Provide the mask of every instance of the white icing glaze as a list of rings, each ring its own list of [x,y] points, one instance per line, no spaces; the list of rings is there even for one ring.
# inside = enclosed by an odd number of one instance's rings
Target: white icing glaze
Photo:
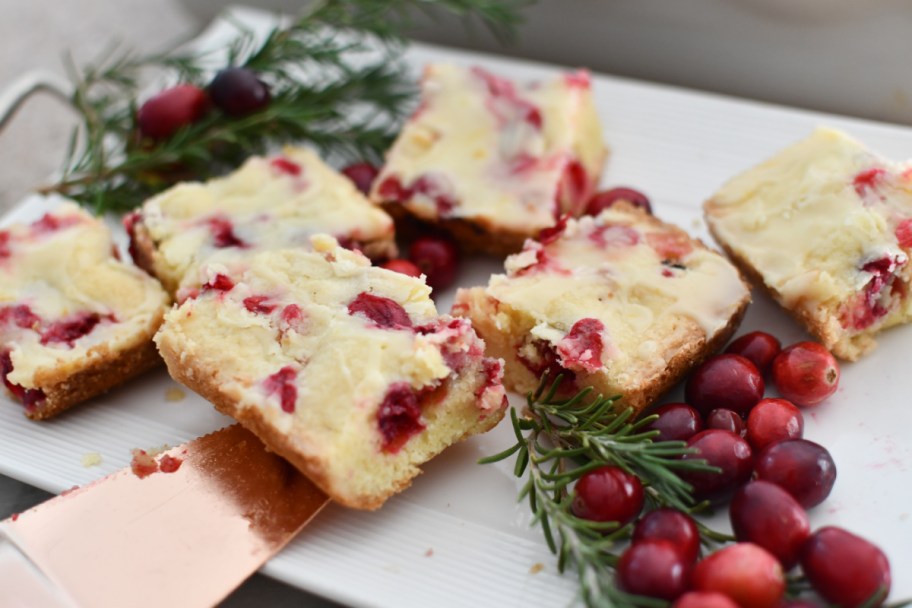
[[[861,332],[869,328],[871,320],[853,326],[852,315],[868,314],[858,307],[883,306],[891,312],[909,311],[909,302],[890,295],[892,281],[908,260],[907,252],[912,240],[912,184],[909,166],[892,163],[871,153],[862,144],[835,130],[822,128],[725,184],[706,205],[707,220],[720,240],[759,271],[765,283],[779,293],[785,306],[805,309],[813,317],[832,326],[831,331]],[[895,315],[882,314],[891,318],[881,320],[877,325],[896,322]],[[879,291],[873,282],[885,279],[887,288]],[[879,261],[885,270],[881,277],[874,269]],[[873,295],[865,296],[865,290],[875,290]],[[899,242],[904,229],[908,234]]]
[[[588,216],[569,221],[557,240],[545,245],[528,240],[524,251],[506,259],[507,274],[492,276],[486,291],[489,296],[534,319],[533,336],[557,346],[579,319],[595,318],[604,325],[602,363],[621,362],[620,370],[629,359],[658,355],[656,327],[674,327],[676,318],[685,317],[694,321],[708,338],[728,324],[748,293],[735,268],[719,254],[693,245],[685,233],[668,226],[651,224],[638,215],[609,209],[595,218]]]
[[[215,253],[241,253],[245,255],[262,248],[309,247],[309,236],[318,233],[326,233],[360,242],[388,239],[392,247],[393,225],[388,215],[370,203],[347,178],[335,172],[308,149],[286,147],[280,157],[253,157],[232,174],[203,183],[182,183],[148,200],[142,207],[142,220],[157,246],[156,261],[157,271],[175,283],[191,268]],[[221,222],[232,231],[226,240],[237,239],[243,243],[243,247],[218,247],[212,222]]]
[[[116,260],[112,255],[113,245],[107,226],[71,203],[65,203],[33,225],[16,224],[2,230],[10,255],[0,258],[0,308],[24,305],[42,320],[33,328],[23,328],[9,322],[0,324],[0,351],[9,349],[13,370],[8,377],[10,383],[34,389],[36,374],[74,366],[84,366],[104,354],[100,349],[118,350],[132,345],[138,335],[151,332],[168,298],[159,283],[134,266]],[[52,323],[62,321],[84,313],[95,313],[102,318],[93,329],[69,345],[66,341],[41,344],[42,333]]]
[[[392,177],[415,192],[403,203],[422,218],[456,217],[531,235],[554,223],[555,201],[560,200],[563,210],[578,213],[600,176],[607,150],[601,138],[601,129],[592,99],[588,74],[580,72],[545,82],[517,84],[476,68],[463,68],[450,65],[428,65],[424,71],[420,109],[411,117],[388,155],[387,163],[374,185],[372,199],[390,202],[382,184]],[[587,181],[576,195],[561,191],[561,181],[571,162],[578,161],[586,172]],[[441,210],[435,200],[444,197],[452,209]],[[415,185],[424,178],[423,188]]]

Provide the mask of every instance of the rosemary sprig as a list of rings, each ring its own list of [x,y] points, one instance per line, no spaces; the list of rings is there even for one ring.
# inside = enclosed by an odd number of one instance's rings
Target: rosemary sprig
[[[669,506],[689,512],[705,507],[694,503],[691,487],[677,475],[682,471],[716,471],[700,459],[681,460],[680,456],[692,452],[680,441],[653,442],[658,432],[645,430],[655,417],[634,420],[633,410],[616,411],[616,398],[592,397],[588,387],[568,399],[557,398],[561,377],[550,384],[546,375],[536,391],[528,395],[526,416],[521,419],[514,409],[510,413],[517,442],[505,451],[480,461],[486,463],[499,461],[516,454],[515,474],[520,477],[529,474],[520,494],[520,499],[527,498],[534,515],[533,521],[541,527],[549,548],[558,555],[558,568],[562,572],[569,566],[574,567],[579,577],[581,599],[590,607],[660,608],[668,604],[664,601],[626,594],[615,587],[613,571],[619,557],[614,551],[618,542],[630,538],[631,526],[619,526],[613,522],[594,522],[577,517],[571,512],[572,493],[569,487],[585,473],[601,466],[614,465],[638,476],[643,481],[651,507]],[[700,525],[703,539],[710,543],[727,541],[730,537]]]
[[[262,109],[240,119],[231,118],[213,108],[205,118],[184,127],[163,143],[141,139],[136,123],[142,82],[150,71],[169,80],[205,87],[213,74],[213,53],[180,52],[142,56],[113,49],[102,60],[81,70],[69,65],[74,90],[71,101],[82,122],[72,134],[62,178],[41,191],[61,193],[100,212],[128,210],[176,181],[208,178],[234,168],[246,157],[285,142],[309,142],[325,154],[348,159],[379,160],[393,138],[416,90],[400,59],[405,45],[403,34],[414,10],[438,10],[481,21],[500,37],[508,37],[520,19],[520,10],[531,0],[395,0],[380,3],[369,0],[322,0],[287,26],[277,27],[261,40],[239,25],[238,36],[227,48],[227,64],[252,69],[270,88],[271,102]]]

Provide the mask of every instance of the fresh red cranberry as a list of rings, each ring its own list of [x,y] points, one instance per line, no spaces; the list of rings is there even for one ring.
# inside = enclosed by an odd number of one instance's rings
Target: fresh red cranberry
[[[57,321],[49,325],[42,333],[40,341],[42,345],[57,343],[64,343],[71,347],[74,346],[75,341],[88,334],[102,321],[102,317],[97,313],[82,312],[75,315],[71,318]]]
[[[731,410],[722,408],[718,408],[711,411],[706,418],[706,429],[716,429],[725,430],[741,436],[744,436],[744,421],[739,414]]]
[[[723,354],[712,357],[702,364],[688,379],[685,389],[685,400],[706,416],[715,408],[723,408],[735,411],[742,416],[746,416],[751,408],[762,398],[765,386],[762,376],[755,365],[749,360],[739,355],[731,354]]]
[[[420,268],[410,261],[405,259],[398,258],[389,260],[381,265],[382,268],[403,274],[411,277],[420,278],[422,273]]]
[[[748,443],[740,436],[725,430],[711,429],[700,432],[688,441],[687,446],[695,449],[696,453],[683,456],[684,460],[705,459],[708,465],[721,468],[721,472],[700,472],[684,471],[679,475],[693,486],[695,498],[717,501],[724,500],[740,486],[747,482],[751,476],[753,465],[752,452]]]
[[[348,306],[349,314],[353,315],[359,313],[372,320],[379,328],[392,329],[412,328],[412,322],[404,308],[397,302],[389,298],[374,295],[363,291]]]
[[[159,471],[159,465],[155,458],[142,449],[132,449],[131,469],[132,473],[138,478],[143,479]]]
[[[781,344],[779,340],[770,334],[762,331],[755,331],[741,336],[729,344],[724,352],[740,355],[751,361],[761,373],[766,374],[769,370],[772,362],[781,349]]]
[[[457,247],[448,239],[436,236],[424,236],[413,242],[409,249],[409,258],[426,276],[427,284],[435,290],[442,290],[452,285],[457,276],[459,268],[459,257]]]
[[[359,162],[347,166],[342,169],[342,174],[349,178],[362,193],[366,195],[369,193],[374,181],[379,173],[379,169],[371,163],[367,162]]]
[[[786,399],[767,398],[760,401],[750,412],[747,422],[747,439],[754,450],[758,452],[767,446],[778,441],[801,438],[803,434],[804,424],[803,416],[798,408]]]
[[[690,564],[671,542],[665,540],[651,539],[635,543],[626,549],[617,565],[617,583],[620,588],[629,593],[668,600],[674,600],[686,591]]]
[[[579,518],[600,522],[617,522],[620,526],[628,523],[637,517],[642,509],[644,501],[644,494],[642,484],[638,478],[617,467],[611,466],[604,466],[582,475],[575,485],[572,511]]]
[[[565,368],[590,372],[595,372],[603,368],[601,359],[603,346],[602,337],[605,328],[602,322],[593,318],[584,318],[574,323],[567,335],[557,344],[557,352],[559,356],[561,365]]]
[[[14,396],[21,401],[27,410],[32,410],[41,403],[46,400],[46,394],[40,389],[27,389],[18,384],[14,384],[7,378],[14,369],[9,351],[3,351],[0,355],[0,378],[2,378],[4,384]]]
[[[587,204],[585,214],[594,216],[611,207],[620,200],[624,200],[631,204],[644,210],[648,213],[652,214],[651,204],[649,198],[644,194],[634,189],[625,187],[619,187],[598,192],[592,196]]]
[[[782,441],[769,445],[759,454],[756,464],[756,478],[774,483],[787,491],[805,508],[810,508],[819,504],[829,495],[835,482],[837,474],[836,467],[831,455],[823,446],[804,439],[793,439]]]
[[[209,94],[214,104],[226,114],[232,117],[241,117],[265,108],[269,103],[271,99],[269,88],[258,76],[255,72],[249,69],[240,67],[229,67],[218,72],[208,87]]]
[[[693,519],[688,515],[678,510],[670,508],[661,508],[651,511],[643,516],[636,525],[632,537],[632,542],[637,543],[647,540],[664,540],[670,542],[688,563],[693,563],[699,555],[700,541],[699,531]]]
[[[406,383],[397,383],[390,387],[377,411],[377,420],[382,439],[382,451],[386,453],[397,453],[410,438],[423,430],[425,426],[421,421],[421,408],[414,390]]]
[[[730,517],[735,536],[740,541],[751,542],[767,550],[779,560],[785,570],[789,570],[797,564],[802,546],[810,535],[810,524],[805,510],[788,492],[776,485],[762,480],[757,480],[742,487],[735,493],[730,506]]]
[[[654,413],[659,417],[648,426],[649,430],[658,430],[659,434],[653,441],[686,441],[704,429],[704,424],[701,416],[695,409],[684,403],[672,403],[661,406]]]
[[[833,355],[821,344],[814,342],[799,342],[784,349],[774,360],[772,369],[774,382],[781,395],[798,406],[809,407],[820,403],[836,391],[840,375],[840,369]]]
[[[145,137],[160,140],[168,139],[181,128],[196,122],[205,114],[208,108],[208,99],[205,91],[196,86],[189,84],[182,84],[164,90],[142,104],[137,113],[137,123],[141,134]]]
[[[701,591],[690,591],[681,596],[679,599],[672,604],[672,608],[740,608],[737,604],[726,595],[717,592]]]
[[[295,382],[297,374],[296,370],[290,366],[285,366],[275,373],[266,378],[264,382],[264,386],[268,395],[278,394],[282,410],[288,413],[294,413],[297,399],[297,388]]]
[[[774,556],[764,549],[752,543],[737,543],[726,547],[712,554],[697,564],[693,570],[691,580],[692,589],[700,591],[714,591],[722,593],[735,601],[740,608],[775,608],[784,595],[785,587],[785,579],[782,567]]]
[[[863,605],[878,607],[888,594],[891,586],[891,574],[888,559],[878,547],[864,539],[838,527],[824,527],[814,533],[804,546],[801,557],[802,570],[816,591],[825,599],[842,607],[851,608]],[[876,595],[879,601],[866,603]]]
[[[243,304],[248,311],[257,314],[271,314],[279,305],[269,302],[269,296],[261,295],[249,296],[243,300]]]

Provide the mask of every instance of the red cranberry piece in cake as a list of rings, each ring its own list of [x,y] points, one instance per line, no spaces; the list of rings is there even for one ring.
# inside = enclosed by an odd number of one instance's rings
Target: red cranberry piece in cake
[[[82,312],[75,315],[71,318],[58,321],[51,324],[42,332],[42,336],[40,341],[42,345],[57,343],[64,343],[71,347],[73,346],[75,341],[91,332],[102,320],[102,316],[97,313]]]
[[[40,389],[27,389],[8,380],[8,376],[13,370],[13,366],[10,354],[7,350],[0,354],[0,376],[2,376],[3,382],[13,395],[23,403],[27,410],[33,409],[42,402],[46,400],[46,394]]]
[[[756,480],[742,487],[735,493],[730,506],[730,518],[736,538],[743,542],[751,542],[767,550],[779,560],[785,570],[789,570],[798,563],[801,548],[810,535],[810,525],[808,517],[804,509],[788,492],[776,485],[762,480]]]
[[[302,169],[299,164],[285,157],[275,157],[270,162],[270,166],[278,173],[296,177],[301,175]]]
[[[804,423],[803,416],[798,408],[786,399],[767,398],[762,400],[751,410],[747,422],[747,438],[753,449],[758,452],[768,445],[784,440],[801,438],[803,434]]]
[[[412,327],[412,322],[404,308],[397,302],[389,298],[374,295],[363,291],[348,306],[349,313],[353,315],[360,314],[366,317],[379,327],[387,329],[400,329]]]
[[[225,291],[223,292],[231,291],[235,286],[233,281],[228,276],[219,273],[203,286],[204,291],[205,290]]]
[[[618,187],[611,189],[598,192],[590,198],[586,208],[586,215],[597,215],[602,211],[613,206],[616,203],[621,200],[627,201],[634,206],[642,209],[648,213],[652,214],[651,204],[649,199],[646,195],[639,191],[631,188],[623,187]]]
[[[382,438],[382,450],[387,453],[397,453],[411,437],[425,429],[425,425],[421,421],[421,409],[415,392],[407,383],[397,383],[390,387],[377,412],[377,422]]]
[[[576,322],[568,333],[557,345],[557,352],[560,358],[560,363],[565,368],[590,372],[595,372],[603,367],[601,359],[603,348],[603,336],[605,329],[603,322],[593,318],[585,318]]]
[[[234,234],[234,228],[231,222],[227,217],[219,216],[210,218],[207,222],[212,235],[213,243],[216,248],[225,248],[232,247],[245,248],[249,245]]]
[[[11,324],[23,329],[37,329],[41,322],[41,320],[27,305],[19,304],[20,305],[0,307],[0,325]]]
[[[895,235],[900,246],[905,249],[912,248],[912,218],[901,220],[895,230]],[[2,245],[0,245],[0,256],[2,256]]]
[[[297,396],[297,388],[295,382],[297,375],[295,369],[289,366],[285,366],[277,372],[269,376],[263,383],[268,395],[278,394],[282,410],[288,413],[294,413]]]
[[[258,314],[271,314],[276,309],[278,305],[269,301],[269,296],[261,295],[249,296],[243,300],[243,304],[248,311]]]
[[[604,466],[581,475],[575,486],[572,507],[573,514],[580,518],[600,522],[616,522],[621,526],[633,521],[641,512],[644,502],[644,493],[642,484],[638,478],[618,467]]]

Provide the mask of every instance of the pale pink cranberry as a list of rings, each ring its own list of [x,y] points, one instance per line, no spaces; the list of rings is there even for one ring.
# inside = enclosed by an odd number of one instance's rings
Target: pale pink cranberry
[[[363,291],[347,306],[350,315],[360,314],[366,317],[378,327],[386,329],[406,329],[412,327],[412,322],[404,308],[397,302],[389,298],[374,295]]]
[[[605,248],[623,248],[635,246],[640,241],[640,234],[634,229],[627,226],[615,225],[609,226],[598,226],[589,236],[590,240],[600,247]]]
[[[431,199],[434,203],[436,207],[438,216],[443,218],[451,215],[458,202],[453,191],[452,185],[447,177],[440,173],[427,173],[420,176],[412,185],[410,189],[413,194],[419,194]]]
[[[264,382],[264,387],[268,395],[278,394],[282,410],[288,413],[294,413],[297,397],[297,388],[295,382],[297,374],[296,370],[290,366],[285,366],[275,373],[266,378]]]
[[[579,215],[582,211],[593,185],[587,171],[580,161],[573,158],[564,168],[559,187],[560,196],[568,205],[567,209],[562,208],[560,201],[555,201],[554,216],[557,217],[566,211],[574,215]]]
[[[75,215],[65,215],[61,216],[47,213],[38,220],[30,225],[32,235],[38,236],[51,233],[73,226],[82,222],[82,217]]]
[[[740,608],[775,608],[784,595],[785,587],[785,579],[782,567],[774,556],[764,549],[752,543],[737,543],[711,554],[696,565],[692,572],[691,583],[693,589],[699,591],[713,591],[721,593],[734,600]]]
[[[415,391],[405,382],[391,385],[377,411],[377,421],[382,440],[381,447],[383,452],[392,454],[397,453],[410,438],[424,430],[425,426],[421,421],[421,408]]]
[[[883,552],[874,544],[841,528],[829,526],[816,531],[803,546],[801,558],[802,569],[815,590],[828,601],[842,607],[853,608],[860,606],[879,606],[889,593],[892,581],[889,561]]]
[[[602,369],[603,365],[601,360],[603,348],[603,335],[605,328],[602,322],[593,318],[585,318],[575,322],[570,331],[557,345],[557,350],[562,367],[577,369],[592,373]]]
[[[821,344],[814,342],[799,342],[784,349],[774,360],[772,368],[773,381],[781,395],[796,405],[803,407],[809,407],[817,405],[834,393],[838,387],[840,369],[833,355]]]
[[[661,259],[675,262],[681,260],[693,251],[693,246],[688,236],[684,232],[670,231],[664,231],[662,232],[651,232],[646,234],[646,239],[648,243]]]

